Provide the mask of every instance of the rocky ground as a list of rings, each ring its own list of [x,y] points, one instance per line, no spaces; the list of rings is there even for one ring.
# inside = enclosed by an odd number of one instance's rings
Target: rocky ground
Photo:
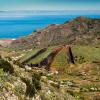
[[[24,56],[26,57],[27,53],[29,53],[28,55],[28,57],[31,51],[33,54],[32,50],[23,50],[15,52],[4,48],[0,51],[2,52],[0,53],[5,52],[5,56],[2,55],[1,59],[0,57],[0,100],[100,100],[100,70],[99,55],[97,58],[97,56],[99,53],[98,48],[91,48],[90,50],[88,46],[82,47],[80,45],[80,49],[81,51],[76,52],[77,50],[77,46],[73,47],[72,46],[73,53],[76,53],[77,58],[75,58],[75,64],[67,64],[69,65],[65,66],[67,60],[65,55],[66,53],[66,49],[64,48],[58,53],[51,65],[51,67],[49,71],[43,68],[38,68],[36,67],[32,68],[29,66],[24,65],[22,67],[18,61],[19,58]],[[86,53],[91,54],[91,55],[87,57]],[[85,52],[86,48],[88,48],[88,52]],[[81,58],[83,57],[84,54],[85,59]],[[82,52],[83,49],[85,53]],[[95,58],[97,62],[93,62],[95,61]],[[42,54],[45,55],[45,54],[46,53]],[[79,56],[80,54],[81,56],[81,57]],[[79,50],[79,45],[78,48]],[[95,57],[96,55],[96,59]],[[62,63],[63,61],[63,65]]]

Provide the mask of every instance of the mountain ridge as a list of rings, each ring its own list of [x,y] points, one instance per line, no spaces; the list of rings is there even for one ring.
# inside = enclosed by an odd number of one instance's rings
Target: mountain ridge
[[[100,24],[100,19],[93,19],[84,17],[80,16],[82,17],[78,17],[70,21],[66,22],[63,24],[58,25],[52,24],[41,30],[37,30],[28,36],[26,37],[24,37],[17,39],[10,44],[10,47],[14,48],[17,47],[25,47],[29,46],[36,47],[46,47],[54,45],[67,44],[86,44],[84,45],[92,44],[96,45],[100,44],[99,40],[100,36],[100,28],[99,30]]]

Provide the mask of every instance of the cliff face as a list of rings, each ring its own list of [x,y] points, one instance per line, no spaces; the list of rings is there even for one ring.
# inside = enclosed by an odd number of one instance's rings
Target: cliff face
[[[55,24],[50,25],[44,29],[42,30],[37,31],[29,35],[30,36],[20,38],[12,42],[13,43],[9,46],[12,47],[23,47],[21,46],[25,47],[30,46],[30,47],[32,46],[36,47],[37,46],[42,47],[46,47],[51,45],[68,44],[100,44],[99,39],[100,41],[100,19],[91,19],[83,17],[79,17],[75,19],[60,25],[53,25]]]

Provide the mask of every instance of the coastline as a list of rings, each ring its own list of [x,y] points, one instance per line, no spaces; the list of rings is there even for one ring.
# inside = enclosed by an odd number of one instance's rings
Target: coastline
[[[10,44],[15,40],[17,39],[14,38],[0,38],[0,45],[4,47]]]

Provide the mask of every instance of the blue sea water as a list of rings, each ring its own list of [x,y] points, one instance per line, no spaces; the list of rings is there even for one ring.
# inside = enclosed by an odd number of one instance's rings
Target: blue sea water
[[[65,22],[73,19],[74,18],[79,17],[79,15],[32,15],[34,16],[30,15],[32,16],[18,17],[0,17],[0,38],[18,38],[24,36],[26,36],[30,34],[35,30],[38,29],[42,29],[46,27],[50,24],[61,24]],[[83,15],[90,18],[100,18],[100,15]]]

